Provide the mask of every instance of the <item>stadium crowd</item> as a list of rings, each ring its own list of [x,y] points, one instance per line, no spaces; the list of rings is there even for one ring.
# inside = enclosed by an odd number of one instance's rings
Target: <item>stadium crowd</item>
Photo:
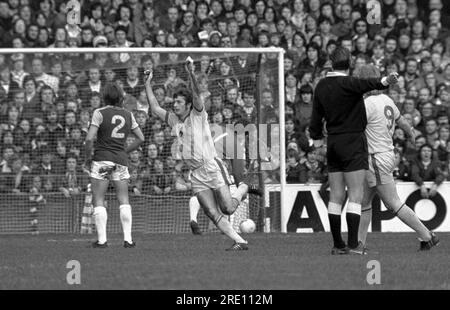
[[[161,194],[190,190],[189,172],[171,153],[171,131],[161,121],[150,115],[143,85],[143,70],[153,69],[155,77],[154,92],[161,106],[170,109],[173,91],[187,82],[183,69],[185,55],[170,52],[172,47],[281,47],[285,49],[285,116],[287,183],[321,183],[327,180],[325,148],[314,149],[308,130],[315,84],[330,70],[328,56],[338,44],[347,47],[354,57],[353,67],[371,63],[379,67],[383,75],[397,70],[401,76],[398,85],[389,89],[388,94],[416,130],[415,143],[410,143],[401,128],[395,130],[395,144],[398,164],[394,175],[400,181],[413,181],[420,185],[425,181],[434,181],[437,185],[450,178],[450,140],[449,135],[450,99],[450,4],[441,0],[382,0],[381,24],[369,24],[364,0],[330,0],[111,0],[81,1],[80,25],[67,24],[67,0],[0,0],[0,43],[3,48],[70,47],[112,47],[153,47],[168,47],[168,53],[152,53],[144,55],[135,53],[55,54],[0,54],[0,138],[1,144],[0,193],[34,193],[60,191],[67,197],[85,190],[88,180],[82,168],[84,154],[83,143],[93,110],[102,106],[102,89],[106,82],[119,82],[126,94],[124,104],[133,112],[146,137],[143,149],[130,154],[131,191],[137,194]],[[260,79],[256,79],[257,61],[250,53],[216,58],[205,54],[196,60],[200,91],[206,100],[210,121],[217,124],[241,123],[246,124],[261,122],[277,124],[278,120],[278,95],[275,60],[269,54],[263,57]],[[265,174],[265,182],[278,182],[280,165],[274,164],[273,171]]]

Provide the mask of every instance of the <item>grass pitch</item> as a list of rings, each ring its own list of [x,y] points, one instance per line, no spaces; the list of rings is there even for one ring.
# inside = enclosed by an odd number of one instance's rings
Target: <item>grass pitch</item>
[[[229,290],[254,290],[351,289],[450,289],[450,233],[438,233],[442,243],[428,252],[417,252],[419,244],[413,233],[373,233],[368,236],[369,246],[373,253],[366,256],[331,256],[331,235],[327,233],[305,234],[253,234],[246,236],[250,245],[249,251],[231,252],[224,251],[233,243],[218,232],[199,236],[188,234],[136,234],[134,238],[138,246],[133,249],[123,249],[121,235],[109,235],[109,249],[90,249],[90,242],[94,241],[94,236],[76,235],[0,235],[0,289],[90,289]],[[69,271],[66,264],[72,260],[79,260],[81,268],[81,285],[68,285],[66,278]],[[370,260],[376,260],[380,263],[381,285],[369,285],[367,281],[368,273],[373,269],[367,265]]]

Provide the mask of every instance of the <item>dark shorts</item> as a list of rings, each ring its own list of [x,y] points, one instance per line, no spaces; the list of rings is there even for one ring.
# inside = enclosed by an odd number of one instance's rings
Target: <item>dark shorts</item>
[[[368,170],[368,150],[366,137],[364,132],[358,133],[350,133],[333,135],[329,135],[327,141],[327,158],[328,172],[350,172],[360,170]]]

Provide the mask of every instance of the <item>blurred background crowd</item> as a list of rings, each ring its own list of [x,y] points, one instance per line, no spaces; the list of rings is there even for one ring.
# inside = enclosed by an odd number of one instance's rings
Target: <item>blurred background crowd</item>
[[[67,24],[68,0],[0,0],[0,45],[4,48],[22,48],[111,47],[111,53],[73,54],[22,53],[0,54],[0,193],[61,192],[67,197],[82,192],[88,183],[87,175],[81,171],[84,154],[83,144],[93,110],[102,106],[102,89],[106,82],[120,83],[126,95],[124,105],[133,112],[146,137],[143,148],[130,154],[131,191],[137,194],[164,194],[190,190],[189,171],[171,155],[171,134],[165,124],[151,115],[143,88],[143,71],[150,68],[155,72],[154,91],[159,104],[170,111],[174,89],[187,84],[183,66],[186,55],[170,52],[173,47],[280,47],[286,50],[284,59],[286,159],[287,183],[326,183],[326,147],[314,149],[308,131],[315,84],[330,71],[328,56],[339,45],[347,47],[353,54],[353,69],[364,64],[374,64],[385,74],[395,71],[400,73],[400,83],[387,91],[416,132],[416,139],[412,143],[400,128],[396,128],[394,139],[397,157],[396,180],[413,181],[419,185],[426,181],[442,182],[449,179],[450,157],[449,121],[450,113],[450,3],[442,0],[381,0],[381,24],[372,23],[373,19],[367,18],[366,1],[334,0],[114,0],[80,1],[80,25]],[[278,123],[278,84],[276,54],[262,56],[262,65],[258,66],[257,54],[218,55],[206,54],[195,56],[197,77],[201,93],[206,101],[210,122],[222,125],[235,124]],[[167,53],[114,53],[113,47],[167,47]],[[279,182],[279,163],[272,159],[273,171],[264,173],[264,182]]]

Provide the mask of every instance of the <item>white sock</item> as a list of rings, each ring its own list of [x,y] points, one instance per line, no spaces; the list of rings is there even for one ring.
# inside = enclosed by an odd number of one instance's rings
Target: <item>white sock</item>
[[[132,217],[131,206],[129,205],[121,205],[120,208],[120,217],[122,225],[124,237],[124,241],[126,241],[130,243],[132,243],[131,231],[132,227]]]
[[[397,211],[397,217],[416,232],[421,240],[423,241],[427,241],[431,240],[431,234],[430,232],[417,216],[414,211],[405,204]]]
[[[349,202],[347,206],[347,213],[351,213],[359,216],[361,215],[361,211],[362,207],[361,204],[360,204],[353,202]]]
[[[340,216],[342,212],[342,205],[337,203],[331,202],[331,200],[328,204],[328,213],[331,214]]]
[[[189,204],[190,220],[193,221],[197,222],[197,216],[201,206],[196,196],[190,197]]]
[[[369,209],[368,206],[365,210],[361,210],[361,214],[359,227],[358,234],[358,240],[362,242],[364,246],[365,245],[366,245],[367,236],[368,232],[368,229],[371,222],[372,216],[372,210],[371,205]]]
[[[107,212],[105,207],[101,206],[98,206],[94,208],[94,214],[93,212],[95,223],[95,224],[98,236],[98,241],[100,244],[104,244],[107,240],[106,230],[107,218]]]

